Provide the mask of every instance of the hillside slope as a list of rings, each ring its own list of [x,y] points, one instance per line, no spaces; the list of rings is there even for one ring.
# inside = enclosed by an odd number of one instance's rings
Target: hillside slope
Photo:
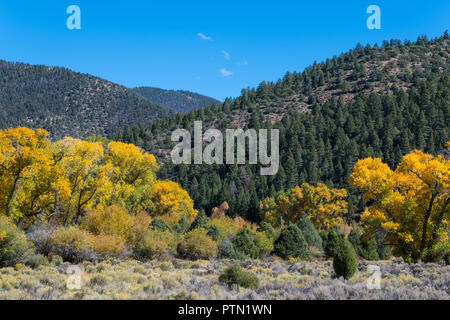
[[[110,135],[129,125],[134,125],[154,119],[162,118],[175,114],[172,110],[149,101],[127,88],[90,75],[77,73],[64,68],[55,68],[44,66],[38,66],[0,61],[0,128],[27,126],[31,128],[43,128],[49,131],[52,139],[58,139],[67,135],[75,137],[82,137],[94,135]]]
[[[178,112],[185,113],[189,112],[193,110],[208,107],[214,104],[220,104],[221,102],[217,100],[210,97],[187,91],[179,90],[166,90],[158,88],[148,87],[139,87],[132,89],[137,93],[141,95],[151,101],[158,104],[166,106]]]
[[[323,182],[328,185],[347,188],[349,192],[349,210],[351,215],[360,212],[364,207],[364,203],[357,193],[348,186],[348,177],[357,159],[368,157],[380,157],[393,168],[397,165],[402,156],[416,148],[434,154],[444,151],[444,143],[450,139],[449,73],[449,38],[447,33],[431,41],[421,36],[415,43],[393,40],[380,46],[357,47],[353,50],[322,63],[316,63],[301,73],[289,73],[276,83],[261,83],[257,89],[244,90],[241,96],[233,100],[226,100],[223,105],[198,110],[166,120],[152,122],[145,128],[128,128],[116,137],[142,146],[157,156],[159,162],[167,162],[160,171],[160,177],[174,179],[187,189],[195,202],[195,206],[208,212],[223,201],[230,203],[230,213],[242,215],[251,220],[258,220],[259,201],[268,196],[306,182],[312,183]],[[226,165],[173,165],[168,157],[174,145],[170,140],[171,131],[179,127],[191,129],[194,120],[203,120],[203,130],[214,127],[222,130],[235,127],[266,128],[280,128],[280,169],[275,176],[259,176],[259,165],[230,166]]]

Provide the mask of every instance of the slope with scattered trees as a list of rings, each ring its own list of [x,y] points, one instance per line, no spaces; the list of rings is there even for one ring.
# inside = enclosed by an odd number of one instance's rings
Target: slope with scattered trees
[[[325,183],[328,187],[347,188],[350,216],[362,212],[365,204],[357,190],[349,186],[348,178],[358,158],[379,157],[393,169],[405,155],[415,148],[434,155],[445,152],[445,144],[449,139],[450,108],[449,103],[449,39],[447,31],[442,37],[430,40],[420,36],[416,42],[392,40],[384,42],[382,46],[358,46],[346,53],[322,63],[316,63],[301,73],[287,73],[283,79],[275,83],[261,83],[258,88],[243,90],[240,97],[223,103],[164,120],[151,122],[145,127],[129,127],[117,136],[118,140],[132,142],[154,153],[159,162],[166,163],[159,172],[161,178],[173,178],[186,188],[193,199],[196,208],[210,212],[212,208],[225,201],[230,204],[230,213],[244,216],[253,221],[259,221],[259,204],[262,199],[305,183]],[[203,128],[217,128],[221,130],[234,127],[280,129],[280,169],[275,176],[259,176],[259,165],[173,165],[169,160],[170,151],[175,144],[170,139],[171,132],[177,128],[191,129],[195,120],[203,120]]]
[[[38,66],[0,61],[0,128],[7,128],[19,126],[27,126],[31,128],[43,128],[50,132],[51,139],[56,140],[66,136],[80,137],[93,136],[105,136],[115,134],[125,127],[147,122],[153,119],[159,119],[175,114],[175,112],[165,107],[149,101],[131,90],[108,81],[86,74],[76,73],[64,68]]]

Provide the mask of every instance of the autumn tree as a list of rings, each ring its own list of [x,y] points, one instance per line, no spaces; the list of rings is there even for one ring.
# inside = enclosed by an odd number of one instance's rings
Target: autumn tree
[[[179,222],[183,215],[187,218],[189,222],[193,222],[197,214],[197,210],[193,209],[193,201],[185,190],[181,188],[179,184],[171,181],[158,181],[152,186],[152,190],[149,199],[153,204],[150,213],[156,216],[160,216],[170,223],[175,224]]]
[[[435,157],[429,154],[416,150],[404,156],[394,172],[378,158],[369,158],[357,161],[350,179],[350,184],[360,189],[364,194],[364,201],[370,205],[361,217],[364,227],[364,233],[367,238],[377,234],[382,234],[386,242],[394,248],[394,253],[401,255],[407,259],[415,261],[422,259],[426,261],[437,261],[450,251],[449,239],[450,195],[450,163],[442,156]]]
[[[157,210],[169,210],[187,213],[190,218],[195,215],[192,201],[184,190],[179,187],[166,190],[159,185],[155,191],[152,187],[156,181],[155,173],[158,167],[154,156],[143,151],[134,145],[117,142],[90,142],[68,137],[52,144],[47,138],[48,132],[39,129],[35,131],[27,128],[18,128],[0,131],[0,213],[20,222],[26,227],[38,219],[44,220],[50,217],[55,218],[66,226],[70,224],[77,224],[89,209],[94,209],[99,206],[103,208],[113,205],[128,209],[132,213],[155,210],[151,195],[173,194],[173,202],[157,202]]]
[[[0,213],[5,215],[17,221],[21,220],[30,222],[37,217],[47,215],[54,209],[55,200],[58,196],[63,198],[68,196],[69,191],[65,182],[61,175],[61,168],[53,161],[50,142],[47,138],[48,134],[45,130],[37,129],[36,131],[22,127],[0,131]]]
[[[106,178],[106,182],[102,185],[102,202],[107,205],[115,203],[126,207],[131,211],[139,208],[143,209],[147,209],[150,204],[148,195],[152,192],[152,186],[156,180],[155,173],[158,167],[155,157],[151,154],[146,153],[142,151],[136,146],[119,142],[110,142],[105,153],[104,160],[104,165],[101,169]]]
[[[334,226],[342,223],[342,218],[347,212],[347,202],[344,200],[347,195],[346,189],[331,189],[319,182],[316,187],[304,182],[300,187],[298,186],[285,193],[280,193],[275,197],[269,197],[263,200],[260,205],[262,219],[269,222],[274,225],[281,224],[289,222],[297,224],[302,217],[309,217],[317,229],[322,230],[329,230]]]
[[[67,180],[70,186],[70,196],[68,200],[62,203],[61,211],[64,215],[64,224],[66,225],[73,219],[76,223],[80,216],[85,210],[90,208],[97,202],[100,188],[106,183],[106,176],[101,168],[104,152],[101,142],[93,143],[67,137],[65,139],[53,144],[53,150],[55,161],[57,161],[64,170],[64,176]]]

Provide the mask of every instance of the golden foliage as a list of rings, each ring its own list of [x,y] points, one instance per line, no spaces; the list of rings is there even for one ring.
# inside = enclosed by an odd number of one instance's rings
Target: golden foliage
[[[130,234],[131,229],[134,223],[133,218],[126,209],[113,205],[105,208],[99,207],[89,210],[86,215],[82,220],[81,227],[86,230],[95,235],[114,235],[124,240],[128,239]]]
[[[110,142],[104,160],[104,165],[102,169],[107,179],[102,188],[103,197],[102,201],[106,204],[117,203],[132,210],[140,208],[147,209],[149,205],[148,195],[151,191],[151,188],[155,181],[155,172],[158,167],[155,157],[150,154],[144,153],[136,146],[119,142]]]
[[[393,171],[379,159],[368,158],[357,162],[350,177],[350,184],[364,192],[364,200],[372,203],[361,217],[366,235],[372,235],[380,232],[385,234],[386,241],[395,247],[399,253],[412,259],[431,259],[432,249],[438,242],[448,241],[450,209],[449,205],[450,191],[450,163],[442,156],[433,156],[417,150],[405,155],[395,171]]]
[[[218,247],[216,242],[207,235],[207,231],[202,228],[198,228],[193,230],[186,234],[179,244],[177,250],[180,257],[188,259],[193,260],[203,259],[204,260],[213,258],[217,253]]]
[[[158,168],[155,157],[142,151],[136,146],[119,142],[85,141],[68,137],[52,144],[47,138],[48,132],[39,129],[35,130],[21,127],[14,129],[0,130],[0,213],[20,222],[26,227],[38,219],[45,221],[49,216],[67,226],[71,224],[78,224],[81,217],[89,211],[99,207],[99,211],[112,205],[126,208],[132,212],[146,211],[155,215],[165,215],[175,223],[185,214],[191,222],[195,217],[197,212],[193,209],[193,202],[185,190],[175,183],[162,181],[156,182],[155,173]]]
[[[184,214],[187,218],[190,223],[195,219],[197,212],[193,207],[193,201],[185,190],[181,188],[179,184],[171,181],[157,181],[153,186],[150,199],[153,203],[153,207],[152,214],[164,218],[168,223],[173,224],[178,223]]]
[[[0,130],[0,213],[17,220],[24,219],[33,220],[37,215],[46,213],[54,207],[55,203],[54,193],[59,193],[61,198],[67,197],[68,191],[65,181],[61,178],[61,170],[52,160],[51,143],[45,138],[49,135],[46,131],[39,129],[35,131],[22,127],[14,129]]]
[[[304,216],[308,216],[318,230],[330,230],[333,226],[342,224],[342,216],[347,213],[347,202],[344,200],[347,195],[346,189],[330,189],[325,185],[319,182],[316,187],[305,183],[294,188],[288,193],[281,193],[275,198],[269,197],[260,202],[260,210],[262,219],[274,225],[287,222],[298,223],[299,219]]]
[[[125,244],[122,238],[116,235],[101,234],[103,235],[90,236],[90,244],[93,250],[100,254],[105,258],[112,257],[116,257],[122,254],[125,250]]]
[[[220,206],[212,209],[212,213],[210,217],[209,225],[214,226],[218,228],[222,236],[233,236],[237,234],[240,230],[246,228],[256,232],[257,228],[257,225],[246,220],[239,216],[236,216],[234,219],[226,215],[226,211],[230,208],[227,202],[223,202]]]
[[[222,218],[226,216],[226,211],[230,210],[229,209],[229,204],[225,201],[218,207],[213,208],[212,211],[211,218]]]
[[[169,231],[162,231],[150,229],[142,233],[136,233],[134,238],[132,240],[132,245],[134,246],[136,255],[140,258],[146,258],[148,259],[156,257],[175,249],[177,244],[177,241],[173,233]]]
[[[53,247],[58,248],[71,248],[75,252],[80,252],[87,249],[91,249],[91,235],[88,231],[82,230],[76,226],[71,226],[67,228],[61,227],[54,231],[50,237],[50,241]]]

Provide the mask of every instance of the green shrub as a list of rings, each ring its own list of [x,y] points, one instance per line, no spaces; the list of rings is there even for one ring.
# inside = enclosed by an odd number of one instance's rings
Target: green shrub
[[[178,255],[182,258],[191,260],[206,259],[210,259],[217,255],[217,243],[207,235],[207,231],[204,229],[196,229],[187,233],[183,240],[179,244],[177,248]]]
[[[207,234],[209,236],[215,241],[219,241],[223,236],[220,231],[215,225],[210,225],[212,226],[206,226]]]
[[[285,228],[281,231],[280,235],[274,244],[275,254],[279,256],[284,259],[288,259],[290,257],[305,259],[310,256],[308,245],[302,233],[298,227],[294,225],[290,225]]]
[[[382,236],[376,236],[368,242],[362,239],[360,228],[353,228],[349,235],[348,239],[353,246],[358,256],[364,259],[369,260],[377,260],[381,259],[385,260],[391,258],[391,252],[389,246],[384,244]]]
[[[277,235],[273,227],[270,223],[263,221],[259,226],[257,231],[260,232],[264,232],[269,239],[272,239],[273,242],[277,237]]]
[[[378,248],[378,254],[380,259],[383,260],[387,260],[391,259],[392,255],[392,253],[390,247],[387,245],[379,245]]]
[[[332,228],[328,233],[326,236],[326,241],[325,239],[324,245],[325,253],[330,257],[334,257],[338,250],[340,246],[340,244],[345,237],[345,235],[341,233],[338,229],[339,228]]]
[[[264,232],[257,232],[255,235],[255,243],[257,247],[258,247],[260,252],[260,256],[266,256],[270,254],[270,253],[274,248],[274,242],[272,239],[268,238],[267,234]]]
[[[447,257],[450,253],[450,242],[446,241],[439,241],[441,242],[437,242],[434,246],[423,253],[423,261],[428,262],[440,262],[444,260],[445,262],[446,255]]]
[[[357,256],[355,251],[352,245],[346,238],[342,239],[333,259],[333,264],[334,270],[337,276],[341,276],[348,280],[353,276],[357,269]]]
[[[353,228],[349,234],[348,237],[348,239],[353,246],[357,255],[360,257],[364,257],[365,254],[361,237],[361,233],[359,228]]]
[[[190,226],[190,225],[186,216],[187,215],[182,215],[182,216],[180,220],[175,226],[175,231],[180,234],[184,233],[189,230]]]
[[[377,250],[379,258],[379,259],[383,260],[387,260],[391,258],[392,257],[392,253],[389,245],[386,245],[384,242],[384,237],[383,237],[380,235],[378,235],[377,237],[376,235],[377,247],[378,245]]]
[[[193,222],[190,227],[189,231],[199,228],[204,228],[205,230],[209,222],[209,218],[206,215],[204,210],[200,210],[198,214]]]
[[[241,252],[235,250],[232,242],[229,238],[225,238],[225,239],[221,241],[218,250],[218,254],[220,258],[227,258],[235,260],[243,260],[247,259],[247,256]]]
[[[159,219],[154,219],[151,224],[153,229],[155,230],[162,231],[171,231],[171,229],[167,222],[165,220]]]
[[[172,263],[173,262],[167,261],[163,261],[165,262],[162,262],[159,266],[162,271],[169,271],[174,269],[174,267]]]
[[[32,244],[27,241],[24,232],[19,229],[10,219],[4,216],[0,216],[0,267],[14,266],[19,263],[23,263],[27,257],[33,253],[34,249]]]
[[[310,247],[315,247],[321,250],[322,250],[322,239],[314,225],[311,220],[307,217],[302,217],[299,222],[298,226],[302,233],[306,241]]]
[[[256,260],[259,256],[260,250],[255,242],[255,234],[251,231],[247,229],[242,229],[233,239],[232,244],[233,242],[233,247],[236,253],[240,253],[246,257],[249,257]]]
[[[379,260],[378,249],[378,245],[376,240],[372,238],[368,244],[366,244],[366,251],[364,256],[364,259],[368,260],[375,261]]]
[[[226,284],[230,287],[233,285],[237,285],[255,290],[259,287],[259,279],[252,273],[245,270],[238,264],[233,264],[225,269],[223,273],[219,277],[219,281]]]

